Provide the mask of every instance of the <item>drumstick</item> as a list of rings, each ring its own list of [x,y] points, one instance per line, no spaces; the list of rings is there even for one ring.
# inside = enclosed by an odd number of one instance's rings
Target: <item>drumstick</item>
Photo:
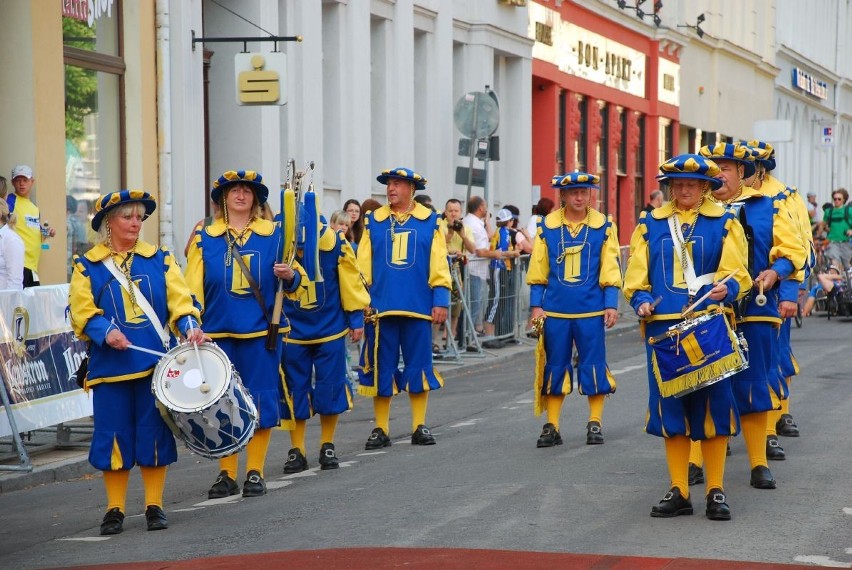
[[[685,316],[692,312],[696,307],[710,296],[712,289],[711,289],[689,307],[682,312],[682,316]],[[720,285],[725,283],[738,273],[738,269],[734,269],[731,273],[717,283],[716,285]]]
[[[767,299],[764,293],[764,282],[762,279],[759,283],[759,294],[755,298],[755,304],[761,307],[766,305]]]
[[[129,348],[138,351],[147,353],[161,357],[169,356],[167,354],[159,351],[149,349],[131,344],[127,347]]]
[[[199,351],[197,343],[192,343],[194,351],[198,364],[201,375],[202,384],[200,385],[199,390],[203,393],[208,393],[210,390],[210,388],[206,382],[206,377],[204,371],[202,360]],[[192,319],[188,319],[189,323],[189,329],[191,330],[194,328]]]

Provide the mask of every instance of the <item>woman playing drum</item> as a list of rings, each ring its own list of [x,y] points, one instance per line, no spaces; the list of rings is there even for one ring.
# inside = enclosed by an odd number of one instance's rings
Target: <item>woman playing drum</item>
[[[215,182],[211,191],[211,199],[220,204],[219,213],[212,224],[197,230],[188,254],[186,276],[190,289],[202,305],[206,329],[233,364],[255,403],[258,413],[258,428],[246,449],[246,478],[242,491],[243,497],[257,497],[266,494],[263,472],[272,429],[288,416],[283,406],[288,405],[280,365],[282,345],[279,341],[271,351],[266,349],[265,342],[275,298],[277,279],[283,279],[285,292],[290,299],[300,297],[307,279],[299,266],[279,263],[282,239],[280,227],[260,217],[260,206],[268,199],[268,189],[262,182],[262,175],[253,171],[227,171]],[[234,453],[219,460],[220,473],[208,493],[209,498],[223,498],[240,492],[237,482],[238,454]],[[280,333],[290,330],[282,325]]]
[[[174,437],[157,410],[151,388],[151,377],[158,359],[147,353],[126,351],[131,345],[161,352],[174,344],[174,336],[157,330],[179,330],[191,343],[200,343],[207,339],[198,326],[199,313],[172,253],[138,239],[142,223],[156,208],[155,201],[148,192],[123,190],[99,197],[91,224],[99,236],[98,243],[82,256],[75,256],[69,294],[71,323],[76,336],[90,342],[86,388],[93,391],[94,428],[89,457],[90,464],[103,472],[108,506],[99,531],[101,535],[113,535],[122,532],[130,468],[139,464],[145,492],[147,530],[160,530],[169,527],[162,508],[167,465],[176,461],[177,455]],[[151,311],[159,322],[155,326],[149,318]]]
[[[731,303],[746,293],[752,284],[747,271],[743,229],[737,220],[709,198],[710,188],[721,185],[714,177],[720,172],[716,164],[697,155],[685,154],[673,158],[661,165],[658,179],[669,187],[671,202],[649,213],[643,212],[631,239],[631,254],[624,278],[624,294],[642,321],[642,330],[646,339],[660,334],[680,322],[683,309],[708,292],[710,298],[698,305],[694,314],[699,315],[720,303]],[[648,353],[649,405],[645,431],[664,438],[671,489],[651,512],[651,517],[671,517],[693,513],[687,482],[690,439],[701,442],[707,469],[707,517],[713,520],[729,520],[731,516],[723,490],[723,480],[727,438],[739,431],[738,416],[729,380],[725,379],[681,397],[662,397],[655,377],[650,345],[646,344]],[[736,275],[725,283],[718,283],[735,270]]]

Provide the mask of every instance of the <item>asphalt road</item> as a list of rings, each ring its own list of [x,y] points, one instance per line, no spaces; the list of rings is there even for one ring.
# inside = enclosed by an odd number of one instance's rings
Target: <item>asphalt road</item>
[[[746,561],[852,566],[852,486],[848,458],[852,456],[850,358],[852,323],[813,317],[793,333],[793,345],[803,371],[793,384],[792,412],[802,432],[801,438],[781,438],[789,459],[769,465],[778,481],[778,490],[756,490],[749,487],[749,466],[741,438],[734,439],[726,473],[726,491],[734,515],[731,522],[712,522],[703,517],[703,488],[692,487],[696,515],[671,519],[651,519],[648,513],[669,487],[662,441],[643,432],[647,386],[644,351],[636,329],[626,327],[608,335],[609,364],[618,382],[617,394],[607,400],[604,416],[605,446],[585,446],[586,400],[575,393],[566,400],[562,422],[563,446],[540,450],[534,446],[545,418],[532,415],[532,351],[521,351],[496,363],[486,358],[472,367],[446,374],[446,387],[431,398],[428,417],[439,444],[429,447],[411,447],[409,406],[404,395],[394,400],[391,423],[393,446],[381,452],[364,452],[363,443],[372,428],[370,401],[358,398],[355,411],[344,416],[339,425],[337,447],[343,464],[337,472],[317,470],[319,422],[310,421],[308,435],[309,472],[284,477],[281,471],[290,442],[285,432],[274,433],[266,471],[269,494],[263,498],[206,500],[206,494],[218,471],[215,463],[183,452],[168,476],[165,507],[172,528],[159,532],[145,532],[141,481],[136,470],[132,476],[124,534],[113,537],[97,536],[106,501],[100,475],[0,495],[0,567],[24,569],[155,560],[187,560],[204,557],[292,550],[374,546],[443,547],[681,557]]]

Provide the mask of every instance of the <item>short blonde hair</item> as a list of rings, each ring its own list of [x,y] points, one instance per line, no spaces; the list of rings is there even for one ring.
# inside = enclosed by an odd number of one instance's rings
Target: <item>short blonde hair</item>
[[[351,226],[351,219],[348,213],[342,210],[337,210],[332,213],[329,221],[329,225],[344,224]]]
[[[98,238],[96,243],[107,245],[109,241],[109,223],[112,218],[119,215],[124,215],[132,212],[140,215],[144,217],[146,213],[145,203],[137,201],[133,201],[115,207],[107,212],[104,219],[97,232]]]
[[[0,200],[0,223],[7,224],[10,219],[10,213],[8,205],[5,200]]]

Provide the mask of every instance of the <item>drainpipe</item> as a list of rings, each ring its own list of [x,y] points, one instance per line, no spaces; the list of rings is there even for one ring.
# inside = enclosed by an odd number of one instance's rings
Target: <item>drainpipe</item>
[[[157,92],[158,171],[159,201],[158,207],[159,215],[159,244],[175,252],[173,218],[172,161],[172,151],[170,89],[170,49],[169,0],[156,0],[156,10]]]

